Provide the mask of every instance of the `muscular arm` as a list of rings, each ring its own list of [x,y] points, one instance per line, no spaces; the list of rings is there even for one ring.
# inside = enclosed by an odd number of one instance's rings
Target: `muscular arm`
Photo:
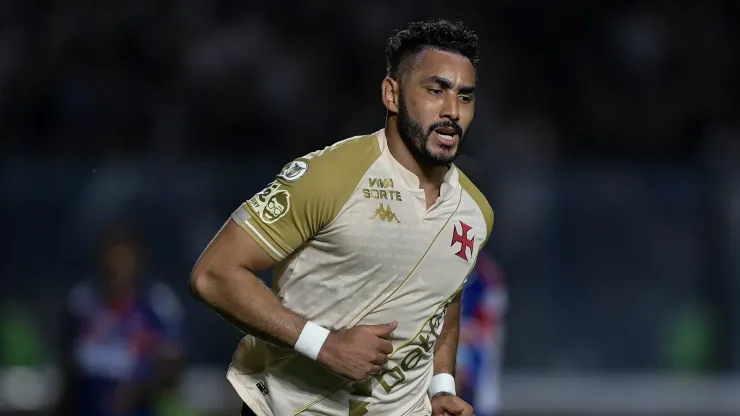
[[[459,336],[459,330],[461,310],[461,304],[462,292],[459,292],[447,307],[442,330],[436,342],[434,352],[434,374],[447,373],[453,375],[455,374],[456,358]]]
[[[307,320],[283,306],[274,294],[262,282],[256,275],[273,267],[276,263],[255,241],[251,236],[230,219],[222,228],[200,257],[191,274],[189,285],[193,294],[238,328],[274,345],[290,348],[294,346]]]

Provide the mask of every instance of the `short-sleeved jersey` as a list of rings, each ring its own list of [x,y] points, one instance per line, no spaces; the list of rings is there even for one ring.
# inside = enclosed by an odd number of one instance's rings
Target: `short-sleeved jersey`
[[[398,328],[388,337],[395,348],[382,372],[361,383],[353,383],[334,375],[319,364],[291,350],[279,348],[248,335],[240,342],[228,372],[228,378],[242,399],[259,415],[428,415],[432,410],[426,391],[434,372],[432,358],[435,340],[439,336],[447,305],[461,289],[492,229],[494,212],[479,190],[453,165],[445,176],[438,199],[428,210],[418,177],[399,164],[388,150],[385,134],[383,129],[371,135],[354,137],[294,160],[283,168],[274,181],[237,209],[231,217],[278,262],[274,275],[274,291],[284,306],[318,324],[332,330],[398,321]]]

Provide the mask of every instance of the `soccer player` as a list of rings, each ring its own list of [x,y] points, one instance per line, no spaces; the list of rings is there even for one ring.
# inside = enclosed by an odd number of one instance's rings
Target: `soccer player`
[[[475,407],[476,416],[496,416],[501,414],[500,381],[503,359],[504,337],[504,321],[507,305],[507,293],[503,272],[497,262],[485,252],[480,252],[474,269],[469,276],[463,290],[464,301],[462,306],[457,361],[457,394]]]
[[[196,263],[189,284],[194,294],[247,334],[236,349],[227,376],[244,403],[243,415],[474,415],[471,406],[455,395],[454,369],[458,338],[462,287],[491,231],[494,213],[483,195],[453,163],[474,116],[478,38],[462,24],[438,20],[413,23],[387,40],[387,75],[382,82],[382,99],[387,111],[385,128],[371,134],[350,138],[289,162],[267,187],[236,209]],[[255,275],[271,268],[275,269],[272,293]]]
[[[148,416],[156,413],[157,402],[176,386],[183,358],[182,325],[183,312],[179,300],[168,286],[145,278],[143,263],[144,244],[130,228],[114,223],[105,232],[99,248],[98,267],[96,278],[80,282],[69,292],[66,312],[63,317],[64,335],[62,349],[64,376],[64,389],[57,411],[57,415],[94,416]]]

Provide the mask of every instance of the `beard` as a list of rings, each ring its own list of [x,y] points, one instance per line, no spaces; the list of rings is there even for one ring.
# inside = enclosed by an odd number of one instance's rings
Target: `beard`
[[[403,142],[416,160],[421,164],[429,166],[448,166],[456,159],[458,155],[466,134],[458,124],[450,120],[442,121],[431,124],[427,129],[422,124],[413,118],[408,111],[403,95],[401,93],[397,117],[397,126],[399,134]],[[429,136],[438,128],[455,128],[458,139],[457,147],[452,155],[436,154],[429,148],[428,144]]]

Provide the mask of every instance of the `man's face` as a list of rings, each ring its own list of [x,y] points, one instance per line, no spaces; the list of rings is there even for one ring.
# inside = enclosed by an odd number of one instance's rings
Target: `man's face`
[[[457,156],[474,116],[475,71],[469,59],[455,53],[434,49],[428,49],[415,57],[411,57],[401,83],[398,110],[398,127],[399,133],[405,144],[420,163],[435,166],[443,166],[452,163]]]
[[[133,246],[126,243],[119,243],[109,246],[104,253],[104,264],[106,273],[105,278],[105,285],[111,290],[116,291],[124,291],[133,286],[138,265],[138,260]]]

